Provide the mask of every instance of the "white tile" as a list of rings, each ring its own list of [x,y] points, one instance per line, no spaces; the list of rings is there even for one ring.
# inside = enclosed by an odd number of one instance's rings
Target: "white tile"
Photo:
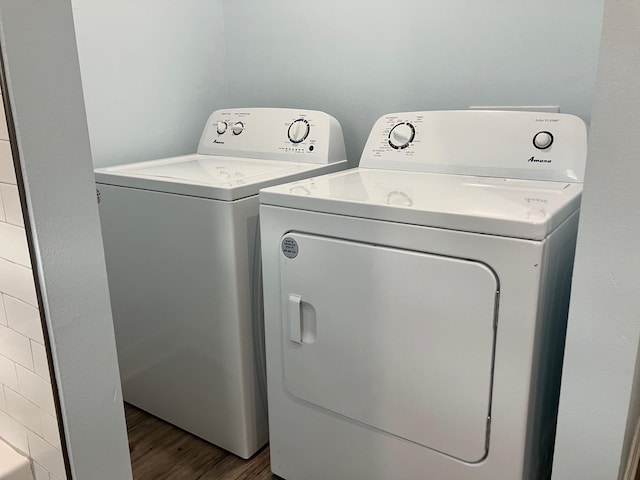
[[[42,466],[52,474],[58,477],[63,477],[65,473],[63,457],[61,452],[44,440],[32,432],[28,432],[28,441],[32,459]]]
[[[10,145],[8,141],[0,140],[0,182],[12,184],[16,185],[16,179],[14,166],[12,154]]]
[[[0,354],[0,383],[9,387],[17,391],[18,389],[17,373],[16,372],[15,362],[7,358]]]
[[[5,397],[4,392],[4,387],[1,383],[0,386],[0,411],[3,412],[7,413],[7,409]]]
[[[23,217],[18,189],[16,185],[0,184],[0,192],[3,198],[4,210],[6,222],[20,226],[24,226],[24,222]]]
[[[33,462],[33,468],[35,476],[35,480],[50,480],[49,472],[36,462]]]
[[[0,474],[2,479],[9,480],[33,480],[33,476],[31,464],[31,460],[25,455],[19,453],[5,442],[0,441]]]
[[[6,312],[4,306],[4,296],[0,291],[0,325],[4,325],[7,326],[8,324],[6,316]]]
[[[46,380],[50,381],[50,375],[46,350],[45,346],[32,340],[31,341],[31,345],[33,357],[34,367],[34,372],[39,376]]]
[[[43,430],[43,436],[46,441],[55,447],[59,450],[61,450],[61,442],[58,424],[56,417],[52,416],[45,412],[41,410],[41,422]]]
[[[0,222],[0,257],[10,261],[24,266],[31,267],[30,254],[28,248],[26,233],[24,228],[6,223]]]
[[[27,337],[16,332],[10,328],[4,326],[0,326],[0,352],[9,359],[33,371],[34,367],[30,341]]]
[[[52,415],[56,415],[51,384],[34,373],[26,369],[19,365],[16,365],[16,369],[18,378],[19,392],[21,394],[34,403],[46,412]]]
[[[0,107],[0,140],[4,140],[8,141],[9,139],[8,129],[7,124],[7,120],[1,104]],[[2,100],[1,96],[0,99],[0,105],[2,101]]]
[[[38,308],[28,304],[5,294],[4,300],[7,324],[10,328],[32,339],[41,344],[44,344],[43,329]]]
[[[4,205],[1,193],[0,194],[0,221],[5,222],[6,220],[4,209]]]
[[[7,413],[13,418],[21,423],[31,431],[43,436],[42,429],[42,425],[40,409],[34,404],[21,395],[9,388],[5,388],[5,393],[7,408]]]
[[[4,412],[0,412],[0,437],[2,438],[16,449],[24,453],[28,454],[29,450],[27,432],[28,430],[24,426]]]
[[[35,288],[35,283],[32,270],[24,266],[16,264],[0,258],[0,292],[1,292],[37,307],[37,298]]]

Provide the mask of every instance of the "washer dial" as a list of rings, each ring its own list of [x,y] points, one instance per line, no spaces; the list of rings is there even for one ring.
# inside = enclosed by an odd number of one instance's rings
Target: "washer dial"
[[[553,144],[554,138],[551,132],[545,131],[541,131],[536,134],[533,138],[533,143],[535,147],[541,150],[547,149]]]
[[[408,147],[415,137],[415,128],[411,123],[407,122],[403,122],[395,125],[391,130],[389,134],[388,141],[391,147],[395,149],[403,149]]]
[[[244,124],[241,122],[236,122],[231,128],[232,131],[234,135],[239,135],[243,132],[244,128]]]
[[[303,119],[296,119],[289,127],[288,132],[288,136],[289,140],[293,143],[300,143],[305,140],[308,136],[310,131],[310,126],[307,120]]]
[[[226,122],[224,121],[218,121],[216,125],[216,129],[218,134],[224,134],[226,131],[228,126]]]

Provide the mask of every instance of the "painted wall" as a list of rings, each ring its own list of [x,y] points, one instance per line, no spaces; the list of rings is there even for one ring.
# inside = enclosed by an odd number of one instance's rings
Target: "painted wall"
[[[351,164],[356,165],[372,124],[380,115],[393,111],[466,108],[470,105],[560,105],[562,112],[574,113],[589,121],[599,40],[603,0],[535,1],[492,0],[481,4],[474,0],[400,0],[385,3],[360,0],[319,2],[283,0],[260,1],[190,0],[175,3],[169,0],[111,1],[73,0],[73,6],[94,165],[103,166],[194,152],[206,117],[217,108],[243,106],[288,106],[326,110],[342,122]]]
[[[554,466],[554,480],[600,480],[618,478],[619,463],[626,460],[624,439],[627,424],[634,429],[638,411],[637,396],[629,409],[640,334],[640,253],[637,248],[640,243],[640,223],[638,217],[640,174],[640,91],[638,81],[640,74],[640,5],[635,0],[608,0],[605,9],[601,53],[593,111],[588,160],[574,275]]]
[[[141,0],[133,2],[126,0],[97,1],[93,0],[73,0],[73,10],[94,165],[105,166],[195,152],[205,121],[213,110],[227,106],[227,85],[224,67],[225,45],[222,0]]]
[[[19,170],[23,179],[28,217],[25,222],[34,240],[34,269],[42,294],[42,312],[46,321],[65,432],[66,446],[70,452],[69,464],[73,479],[110,480],[131,480],[131,471],[114,337],[88,135],[74,30],[71,0],[0,0],[0,40],[10,102],[15,128]],[[33,306],[34,298],[32,290],[26,303]],[[17,276],[11,273],[8,284],[13,285]],[[4,295],[4,305],[7,315],[9,303]]]
[[[16,449],[32,458],[36,480],[61,480],[66,478],[63,458],[44,338],[27,240],[3,105],[0,102],[0,438]]]
[[[288,0],[225,0],[224,10],[230,104],[240,106],[289,106],[326,110],[342,122],[350,164],[357,163],[370,129],[377,118],[387,112],[442,109],[465,109],[472,105],[559,105],[562,112],[576,114],[589,122],[599,43],[603,0],[542,0],[534,1],[494,0],[479,2],[475,0],[396,0],[389,2],[362,0],[316,2]]]

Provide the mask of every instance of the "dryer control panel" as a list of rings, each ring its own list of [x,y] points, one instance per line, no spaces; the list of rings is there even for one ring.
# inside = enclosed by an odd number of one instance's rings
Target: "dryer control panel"
[[[201,154],[289,161],[323,164],[345,160],[346,156],[343,136],[341,126],[335,118],[321,111],[274,108],[247,108],[245,109],[226,109],[215,111],[208,119],[201,137],[197,152]]]
[[[576,116],[564,114],[514,111],[474,111],[442,111],[394,113],[383,116],[374,125],[361,158],[360,167],[424,172],[445,173],[540,180],[583,182],[587,148],[587,133],[585,123]]]

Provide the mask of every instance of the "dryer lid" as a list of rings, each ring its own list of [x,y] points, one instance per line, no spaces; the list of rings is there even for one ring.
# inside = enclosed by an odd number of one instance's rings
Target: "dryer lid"
[[[260,191],[260,201],[264,204],[357,217],[526,239],[542,240],[579,208],[582,185],[577,183],[411,172],[360,168],[273,187]]]
[[[270,160],[228,157],[196,154],[104,168],[95,170],[96,181],[100,183],[222,200],[233,200],[257,194],[260,188],[280,182],[295,180],[302,173],[316,170],[320,173],[337,170],[337,168],[324,169],[329,165]]]

